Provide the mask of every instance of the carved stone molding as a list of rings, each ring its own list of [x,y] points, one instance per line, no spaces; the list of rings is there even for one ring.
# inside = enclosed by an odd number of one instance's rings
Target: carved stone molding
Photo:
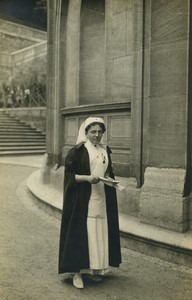
[[[68,116],[84,114],[93,114],[100,112],[104,113],[105,112],[109,113],[113,112],[117,112],[126,111],[131,112],[131,103],[129,100],[128,102],[124,102],[108,103],[92,105],[83,105],[74,107],[66,108],[62,108],[61,110],[61,114],[64,116]]]

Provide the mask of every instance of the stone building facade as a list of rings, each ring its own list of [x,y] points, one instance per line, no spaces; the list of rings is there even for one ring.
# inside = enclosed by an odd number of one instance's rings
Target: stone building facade
[[[190,196],[191,190],[192,142],[192,124],[191,85],[191,4],[189,0],[72,0],[48,0],[48,53],[47,130],[47,156],[45,176],[63,162],[67,151],[75,142],[79,126],[86,117],[95,115],[103,117],[107,125],[106,142],[112,147],[115,173],[126,188],[125,193],[119,197],[120,212],[137,217],[143,223],[182,233],[190,230],[192,225],[192,212]]]
[[[18,74],[19,69],[28,71],[30,62],[31,63],[35,64],[35,60],[39,58],[44,59],[46,58],[47,50],[47,33],[44,31],[35,29],[35,28],[24,26],[20,24],[8,21],[0,18],[0,106],[7,107],[7,98],[12,95],[9,94],[12,88],[13,80]],[[9,89],[6,95],[5,90],[6,86]]]
[[[35,28],[25,26],[2,19],[0,19],[0,71],[0,82],[4,81],[9,78],[10,82],[16,68],[27,63],[28,62],[34,60],[35,58],[45,56],[47,51],[47,33],[44,31],[35,29]]]

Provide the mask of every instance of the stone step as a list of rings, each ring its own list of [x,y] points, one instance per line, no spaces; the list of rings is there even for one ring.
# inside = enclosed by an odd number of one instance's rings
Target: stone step
[[[7,133],[9,132],[14,133],[19,132],[17,133],[22,133],[22,132],[24,133],[27,132],[25,133],[30,132],[28,133],[32,132],[36,133],[34,132],[40,133],[40,131],[38,131],[34,128],[24,128],[26,127],[20,128],[1,128],[0,126],[0,134],[4,132],[8,132]]]
[[[18,124],[10,124],[4,125],[6,124],[2,125],[1,123],[0,128],[1,129],[12,129],[10,130],[15,129],[23,129],[27,130],[31,129],[29,130],[34,130],[34,128],[32,128],[32,127],[28,125]]]
[[[0,115],[0,121],[12,121],[10,120],[18,122],[23,122],[23,121],[16,117],[12,117],[8,115]]]
[[[45,134],[38,131],[32,131],[34,132],[26,131],[22,132],[18,130],[18,132],[16,131],[15,130],[13,134],[13,131],[4,131],[6,130],[2,131],[0,129],[0,137],[27,137],[41,137],[45,138]]]
[[[18,118],[9,116],[10,115],[3,114],[5,115],[0,115],[0,121],[11,121],[15,122],[13,121],[18,122],[24,122],[22,121]]]
[[[2,147],[0,144],[0,152],[3,151],[7,151],[11,150],[9,151],[18,150],[45,150],[45,146],[43,145],[44,146],[40,145],[41,146],[35,145],[30,145],[20,146],[16,146]]]
[[[0,118],[8,118],[10,116],[2,112],[0,112]]]
[[[15,125],[20,124],[26,124],[23,122],[18,120],[12,119],[6,119],[8,118],[4,119],[3,120],[0,116],[0,124],[7,124],[5,125],[10,124],[17,124]]]
[[[6,121],[10,120],[15,121],[19,121],[20,123],[21,120],[19,118],[5,114],[4,115],[0,115],[0,121]]]
[[[4,112],[0,111],[0,156],[5,155],[14,155],[37,154],[41,154],[45,153],[46,143],[45,134],[35,128],[33,128],[29,125],[22,121],[17,118],[11,116]]]
[[[45,143],[40,141],[23,141],[21,142],[17,141],[13,142],[13,141],[8,142],[4,142],[0,141],[0,148],[3,147],[12,147],[17,146],[15,147],[20,146],[41,146],[45,147]]]
[[[15,141],[24,140],[26,141],[29,140],[33,141],[36,140],[45,142],[45,137],[40,135],[29,135],[31,136],[27,135],[23,136],[24,135],[0,135],[0,141],[13,141],[13,138]]]
[[[34,150],[34,149],[32,150],[20,150],[14,151],[16,150],[12,151],[13,150],[0,151],[0,156],[16,155],[24,155],[39,154],[43,154],[45,153],[45,149]]]

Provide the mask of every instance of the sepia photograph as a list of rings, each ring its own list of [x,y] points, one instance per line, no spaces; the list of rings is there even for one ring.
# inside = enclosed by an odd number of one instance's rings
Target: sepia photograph
[[[192,0],[0,0],[0,242],[0,300],[192,300]]]

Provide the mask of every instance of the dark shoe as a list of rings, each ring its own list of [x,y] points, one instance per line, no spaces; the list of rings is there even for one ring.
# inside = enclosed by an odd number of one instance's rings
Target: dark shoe
[[[102,278],[96,275],[87,274],[86,276],[88,276],[86,277],[92,281],[97,282],[101,282],[102,280]]]

